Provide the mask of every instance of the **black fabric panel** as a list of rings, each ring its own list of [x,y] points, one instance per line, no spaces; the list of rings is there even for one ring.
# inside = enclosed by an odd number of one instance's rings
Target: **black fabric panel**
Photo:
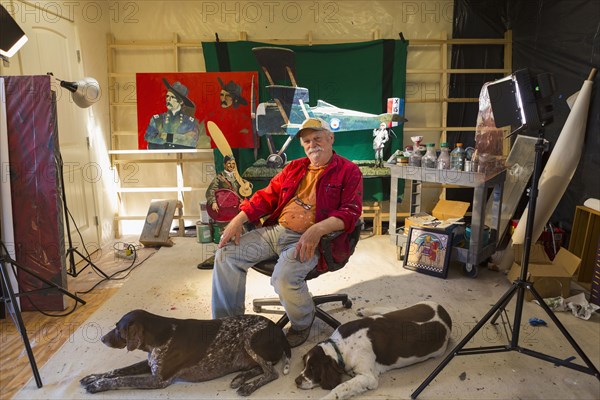
[[[513,28],[513,70],[527,67],[533,72],[551,72],[554,76],[557,88],[553,101],[554,107],[554,122],[547,127],[544,136],[554,145],[570,112],[565,100],[575,92],[581,89],[583,82],[588,76],[592,67],[598,68],[600,64],[600,0],[565,0],[526,1],[508,0],[508,5],[510,23]],[[600,168],[600,78],[596,75],[587,121],[586,135],[582,154],[578,168],[550,221],[570,232],[576,205],[582,205],[587,198],[600,198],[600,179],[597,172]]]
[[[513,71],[528,67],[532,73],[549,72],[554,75],[557,89],[553,99],[554,109],[554,122],[546,127],[544,135],[551,145],[555,143],[570,112],[565,100],[581,88],[583,81],[587,78],[592,67],[600,67],[600,0],[534,0],[530,1],[510,0],[499,1],[487,0],[454,0],[454,13],[453,37],[502,37],[505,29],[513,29]],[[596,173],[600,168],[600,92],[597,87],[600,80],[597,75],[590,105],[584,147],[579,166],[567,190],[556,209],[550,222],[570,232],[575,208],[589,198],[600,198],[600,180]],[[452,54],[452,68],[502,67],[502,54],[499,49],[486,49],[469,46],[454,46]],[[450,78],[450,97],[478,97],[482,83],[493,80],[494,76],[473,76],[464,77],[458,76]],[[448,126],[473,125],[477,114],[476,103],[471,105],[449,104]],[[466,132],[448,136],[450,144],[459,140],[469,143],[465,138]]]

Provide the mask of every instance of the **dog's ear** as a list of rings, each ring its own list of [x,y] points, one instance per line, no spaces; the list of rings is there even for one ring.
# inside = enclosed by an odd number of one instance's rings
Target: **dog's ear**
[[[137,349],[141,349],[142,346],[143,328],[142,326],[134,321],[131,321],[125,328],[125,335],[123,335],[126,339],[126,346],[128,351],[132,351]]]
[[[334,360],[327,356],[327,361],[322,365],[321,372],[320,386],[326,390],[331,390],[340,384],[342,379],[342,375],[344,372],[340,366]]]

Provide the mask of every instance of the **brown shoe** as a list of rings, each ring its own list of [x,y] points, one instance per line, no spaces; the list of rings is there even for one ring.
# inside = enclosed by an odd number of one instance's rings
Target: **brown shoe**
[[[290,327],[286,334],[286,338],[291,347],[296,347],[302,345],[308,338],[316,315],[316,311],[312,317],[310,325],[306,329],[297,330],[292,327]]]
[[[301,330],[297,330],[292,327],[291,326],[286,334],[286,337],[291,348],[299,346],[305,342],[309,337],[312,325],[307,328]]]

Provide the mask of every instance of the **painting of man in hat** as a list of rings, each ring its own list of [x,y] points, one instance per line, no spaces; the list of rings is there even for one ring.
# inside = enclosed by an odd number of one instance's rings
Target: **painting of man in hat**
[[[220,103],[222,108],[226,108],[233,107],[235,110],[240,105],[247,105],[247,100],[242,97],[242,87],[236,83],[232,79],[225,85],[220,77],[218,77],[218,80],[221,87],[220,98]]]
[[[145,132],[144,138],[148,143],[148,149],[191,149],[196,148],[199,135],[199,127],[197,119],[194,117],[195,109],[195,104],[188,96],[188,87],[177,81],[171,85],[167,79],[163,78],[162,80],[167,89],[166,96],[166,111],[152,116]]]

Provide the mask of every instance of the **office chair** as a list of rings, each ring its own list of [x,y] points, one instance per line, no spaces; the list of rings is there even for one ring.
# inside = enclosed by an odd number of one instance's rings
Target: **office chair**
[[[324,295],[311,296],[315,305],[316,312],[315,317],[320,319],[329,325],[335,330],[341,323],[328,313],[319,307],[319,305],[340,301],[344,307],[348,309],[352,307],[352,303],[347,294],[328,294]],[[348,259],[338,263],[335,262],[331,249],[331,244],[332,240],[341,234],[341,231],[336,231],[322,237],[320,241],[320,245],[323,250],[327,266],[327,271],[318,271],[316,267],[307,274],[305,280],[313,279],[327,272],[332,272],[342,268],[346,265]],[[276,257],[259,262],[251,268],[267,276],[271,276],[277,261]],[[279,298],[261,298],[253,300],[253,309],[255,313],[267,312],[262,309],[266,306],[280,306]],[[354,230],[348,237],[350,244],[350,257],[353,253],[360,237],[361,227],[360,219],[355,226]],[[275,324],[282,328],[290,321],[285,313]]]

